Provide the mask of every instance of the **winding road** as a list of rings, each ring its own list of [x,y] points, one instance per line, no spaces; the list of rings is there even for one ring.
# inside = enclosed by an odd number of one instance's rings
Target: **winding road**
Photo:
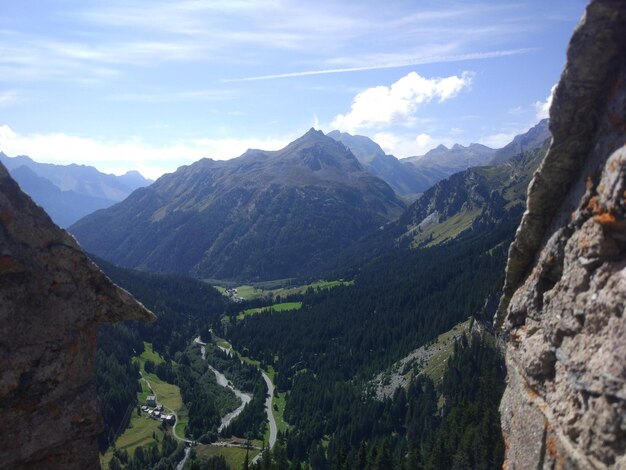
[[[269,449],[273,448],[276,442],[277,438],[277,425],[273,413],[273,401],[274,391],[275,387],[270,378],[265,371],[262,371],[262,376],[266,383],[268,390],[268,395],[266,399],[266,412],[269,424],[270,429],[269,444]]]

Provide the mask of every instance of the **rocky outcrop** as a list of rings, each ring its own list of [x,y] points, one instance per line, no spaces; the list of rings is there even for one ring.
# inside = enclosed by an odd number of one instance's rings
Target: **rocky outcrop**
[[[550,114],[550,128],[553,138],[549,151],[529,187],[527,209],[510,250],[504,292],[496,318],[506,349],[508,383],[501,405],[502,424],[507,448],[507,469],[576,468],[626,468],[626,1],[597,0],[591,2],[570,42],[567,64],[556,90]]]
[[[13,469],[28,468],[78,468],[82,469],[99,468],[98,451],[96,437],[102,428],[95,387],[96,327],[98,322],[114,322],[129,319],[152,320],[154,316],[125,291],[116,286],[90,261],[70,235],[53,224],[47,214],[22,192],[0,163],[0,420],[2,427],[0,434],[0,467]]]

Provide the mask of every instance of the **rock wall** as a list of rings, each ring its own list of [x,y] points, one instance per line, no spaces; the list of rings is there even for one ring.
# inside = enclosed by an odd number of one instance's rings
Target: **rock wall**
[[[85,255],[72,237],[54,224],[43,210],[24,194],[0,163],[0,424],[0,468],[86,469],[100,468],[96,437],[103,427],[95,389],[96,329],[97,322],[113,322],[129,319],[152,320],[154,316],[125,291],[114,285]]]
[[[590,3],[570,42],[566,66],[556,90],[550,113],[550,128],[553,140],[546,156],[529,187],[527,209],[510,250],[504,292],[496,317],[506,352],[508,383],[500,408],[507,449],[505,467],[509,469],[576,468],[626,468],[626,0],[595,0]]]

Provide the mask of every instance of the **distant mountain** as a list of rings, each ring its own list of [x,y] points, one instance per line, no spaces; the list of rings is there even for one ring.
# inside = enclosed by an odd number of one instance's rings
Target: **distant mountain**
[[[121,176],[103,173],[91,166],[74,164],[62,165],[43,163],[39,163],[26,156],[9,157],[0,151],[0,159],[10,172],[20,166],[26,166],[39,176],[49,180],[62,191],[74,191],[79,194],[97,197],[117,202],[123,200],[135,189],[149,185],[153,182],[135,171],[131,171]]]
[[[382,179],[390,185],[398,195],[402,196],[411,201],[432,185],[431,179],[423,174],[414,167],[398,159],[392,155],[387,155],[377,143],[365,136],[352,135],[335,130],[327,135],[342,143],[349,148],[366,170]]]
[[[162,177],[149,187],[138,190],[121,203],[87,216],[72,226],[71,230],[87,250],[119,265],[141,269],[223,279],[273,279],[312,274],[324,260],[333,257],[363,235],[373,232],[402,213],[404,205],[385,182],[369,174],[347,148],[321,132],[313,129],[280,151],[247,150],[241,157],[227,161],[204,159]]]
[[[465,170],[468,168],[487,164],[493,157],[497,150],[495,150],[480,144],[473,143],[468,146],[463,146],[457,143],[451,148],[441,145],[421,156],[404,158],[399,161],[405,164],[411,164],[419,174],[429,182],[428,187],[455,173]]]
[[[39,163],[26,156],[10,157],[0,151],[0,160],[25,192],[29,194],[33,200],[45,209],[51,217],[58,225],[66,227],[88,214],[96,210],[108,207],[124,199],[137,188],[149,185],[152,181],[145,178],[139,173],[135,171],[130,171],[121,176],[101,173],[96,168],[78,164],[62,165]]]
[[[505,162],[511,158],[521,153],[531,151],[542,146],[546,139],[552,138],[548,126],[548,119],[543,119],[525,133],[515,137],[512,142],[508,144],[504,147],[496,151],[489,163],[491,165],[496,165]]]
[[[79,219],[97,210],[111,206],[113,202],[106,199],[80,194],[74,191],[62,191],[47,179],[39,176],[26,166],[19,166],[10,172],[21,188],[25,192],[46,211],[51,218],[61,227],[67,227]]]

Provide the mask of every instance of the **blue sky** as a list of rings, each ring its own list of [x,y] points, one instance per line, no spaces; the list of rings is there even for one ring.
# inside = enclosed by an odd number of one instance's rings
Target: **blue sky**
[[[120,173],[133,168],[153,178],[203,157],[222,159],[236,157],[248,148],[278,149],[313,126],[326,132],[335,129],[372,137],[397,158],[418,155],[439,144],[480,142],[498,148],[537,122],[564,65],[566,45],[587,1],[571,0],[503,2],[499,1],[318,1],[290,0],[76,1],[0,0],[0,149],[11,156],[26,154],[38,161],[91,164],[106,172]]]

